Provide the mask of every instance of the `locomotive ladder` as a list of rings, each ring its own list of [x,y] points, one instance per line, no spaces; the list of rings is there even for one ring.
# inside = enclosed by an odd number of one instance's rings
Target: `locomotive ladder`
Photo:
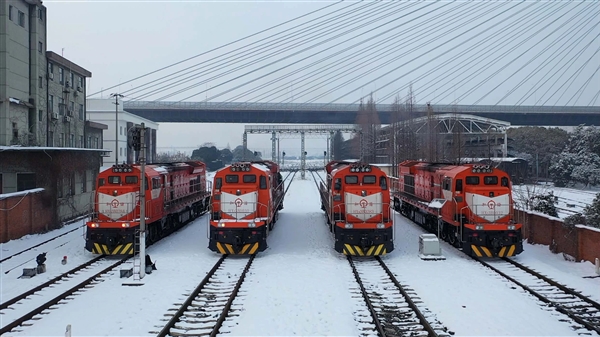
[[[140,280],[141,263],[140,248],[140,238],[141,232],[138,228],[134,233],[133,254],[133,280],[138,281]]]

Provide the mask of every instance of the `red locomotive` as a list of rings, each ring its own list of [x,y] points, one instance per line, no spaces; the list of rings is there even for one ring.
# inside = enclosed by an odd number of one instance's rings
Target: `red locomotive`
[[[199,161],[152,164],[145,165],[145,215],[147,227],[147,243],[155,242],[190,220],[209,210],[210,195],[206,185],[206,165]],[[139,231],[140,213],[139,201],[140,191],[140,165],[117,164],[100,173],[97,179],[96,199],[94,205],[94,216],[87,224],[86,243],[85,248],[92,253],[113,255],[134,254],[134,242]]]
[[[399,164],[399,179],[393,188],[394,208],[405,216],[429,230],[440,235],[442,239],[459,248],[469,255],[492,257],[505,257],[517,255],[523,251],[521,224],[514,222],[511,182],[508,174],[501,170],[487,165],[468,164],[456,165],[415,161],[405,161]]]
[[[275,162],[265,160],[261,161],[239,162],[225,167],[217,171],[214,177],[212,205],[209,235],[209,249],[222,254],[253,254],[263,251],[267,248],[267,238],[277,220],[279,210],[283,209],[284,192],[284,183],[278,166]]]
[[[346,255],[371,256],[383,255],[390,252],[394,249],[393,240],[393,220],[390,204],[390,195],[387,175],[379,167],[360,162],[332,161],[326,165],[326,187],[322,181],[319,187],[321,197],[322,209],[326,212],[327,222],[335,238],[335,250]]]

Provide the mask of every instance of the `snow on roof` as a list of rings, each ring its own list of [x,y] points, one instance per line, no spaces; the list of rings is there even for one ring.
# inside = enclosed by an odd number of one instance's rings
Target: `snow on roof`
[[[0,146],[0,152],[5,151],[84,151],[105,152],[109,152],[113,150],[105,149],[82,148],[64,147],[33,147],[17,146]]]
[[[168,173],[168,171],[165,167],[161,166],[156,166],[152,168],[157,172],[162,173],[166,173],[164,174]]]
[[[38,193],[44,191],[44,188],[34,188],[36,189],[32,189],[23,191],[0,194],[0,200],[12,197],[19,196],[23,196],[27,195],[31,193]]]

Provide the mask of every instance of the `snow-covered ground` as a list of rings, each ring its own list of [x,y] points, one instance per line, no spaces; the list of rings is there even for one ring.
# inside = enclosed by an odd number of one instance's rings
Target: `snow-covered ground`
[[[333,251],[333,239],[326,226],[317,191],[309,173],[306,180],[299,180],[299,173],[288,192],[279,220],[269,238],[269,249],[256,258],[234,304],[239,310],[239,316],[228,318],[220,331],[230,335],[335,335],[354,336],[359,333],[355,313],[363,308],[364,304],[352,296],[351,288],[357,287],[346,258]],[[423,261],[418,256],[418,236],[424,231],[401,216],[395,215],[395,250],[383,258],[401,283],[415,290],[431,313],[456,336],[573,336],[577,334],[563,316],[501,278],[448,245],[441,243],[446,261]],[[197,285],[220,256],[207,249],[207,214],[147,250],[159,269],[143,279],[143,287],[125,287],[117,269],[96,285],[44,315],[31,326],[9,334],[13,336],[64,336],[66,326],[71,324],[73,336],[154,336],[166,322],[169,310],[177,307]],[[0,264],[1,298],[5,301],[92,258],[92,254],[84,250],[84,228],[79,229],[36,250],[16,256]],[[594,266],[588,262],[569,262],[549,251],[547,246],[525,244],[525,252],[515,259],[599,301],[600,278],[582,278],[594,275]],[[82,226],[83,221],[46,234],[29,236],[2,244],[0,255],[4,258],[58,234]],[[23,267],[35,267],[35,255],[47,251],[47,273],[28,279],[19,279]],[[65,266],[60,263],[64,255],[69,259]]]

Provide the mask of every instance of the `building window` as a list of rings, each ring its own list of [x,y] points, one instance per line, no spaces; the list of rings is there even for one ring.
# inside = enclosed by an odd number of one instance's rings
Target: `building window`
[[[94,144],[94,148],[96,148],[96,149],[100,148],[99,145],[99,138],[97,137],[95,137]]]
[[[84,120],[84,113],[83,104],[79,104],[79,118],[80,120]]]
[[[123,128],[121,125],[120,130],[120,135],[123,135]]]
[[[42,53],[43,51],[43,44],[42,42],[38,42],[38,49],[39,53]]]
[[[83,193],[87,192],[87,171],[83,171],[82,174],[82,185],[81,192]]]
[[[17,191],[23,191],[32,189],[36,188],[36,178],[35,173],[17,173]]]
[[[73,116],[74,110],[74,103],[75,102],[71,101],[69,107],[69,111],[68,115],[71,116]]]
[[[41,122],[43,119],[43,110],[39,110],[38,113],[38,120]]]
[[[58,146],[60,147],[64,147],[64,133],[60,133],[59,143]]]
[[[59,113],[61,116],[64,115],[65,106],[64,99],[61,97],[59,97],[58,101]]]
[[[13,13],[12,15],[13,10],[13,6],[9,6],[9,20],[11,20],[12,22],[13,18]]]
[[[17,140],[19,136],[18,132],[17,123],[13,122],[12,124],[13,136],[13,140]]]
[[[73,134],[70,134],[69,139],[69,147],[75,147],[74,140],[75,139]]]
[[[85,147],[84,140],[84,136],[80,136],[80,142],[79,147],[83,148]]]
[[[91,136],[88,136],[86,147],[88,147],[88,148],[92,146],[92,141]]]
[[[54,102],[53,97],[54,99],[53,95],[49,95],[48,100],[48,109],[49,113],[53,113],[53,100]]]
[[[25,27],[25,16],[23,12],[19,11],[18,12],[18,22],[20,26]]]
[[[49,147],[53,147],[54,145],[53,132],[51,131],[49,131],[48,136],[48,145]]]
[[[75,85],[74,78],[74,74],[72,71],[70,74],[70,79],[69,84],[73,87]]]
[[[119,156],[122,156],[123,154],[123,149],[121,148],[119,148]]]
[[[57,179],[57,196],[58,198],[62,198],[63,196],[63,186],[62,179]]]
[[[48,73],[54,74],[53,73],[53,64],[49,62],[48,65]]]
[[[59,67],[59,80],[60,84],[64,84],[64,72],[62,67]]]
[[[38,84],[39,88],[43,88],[43,80],[42,76],[39,76],[38,79]]]
[[[78,87],[82,88],[81,89],[82,91],[84,87],[83,84],[83,78],[84,77],[80,76],[78,78]]]
[[[43,10],[40,6],[38,9],[38,17],[42,22],[43,20]]]

